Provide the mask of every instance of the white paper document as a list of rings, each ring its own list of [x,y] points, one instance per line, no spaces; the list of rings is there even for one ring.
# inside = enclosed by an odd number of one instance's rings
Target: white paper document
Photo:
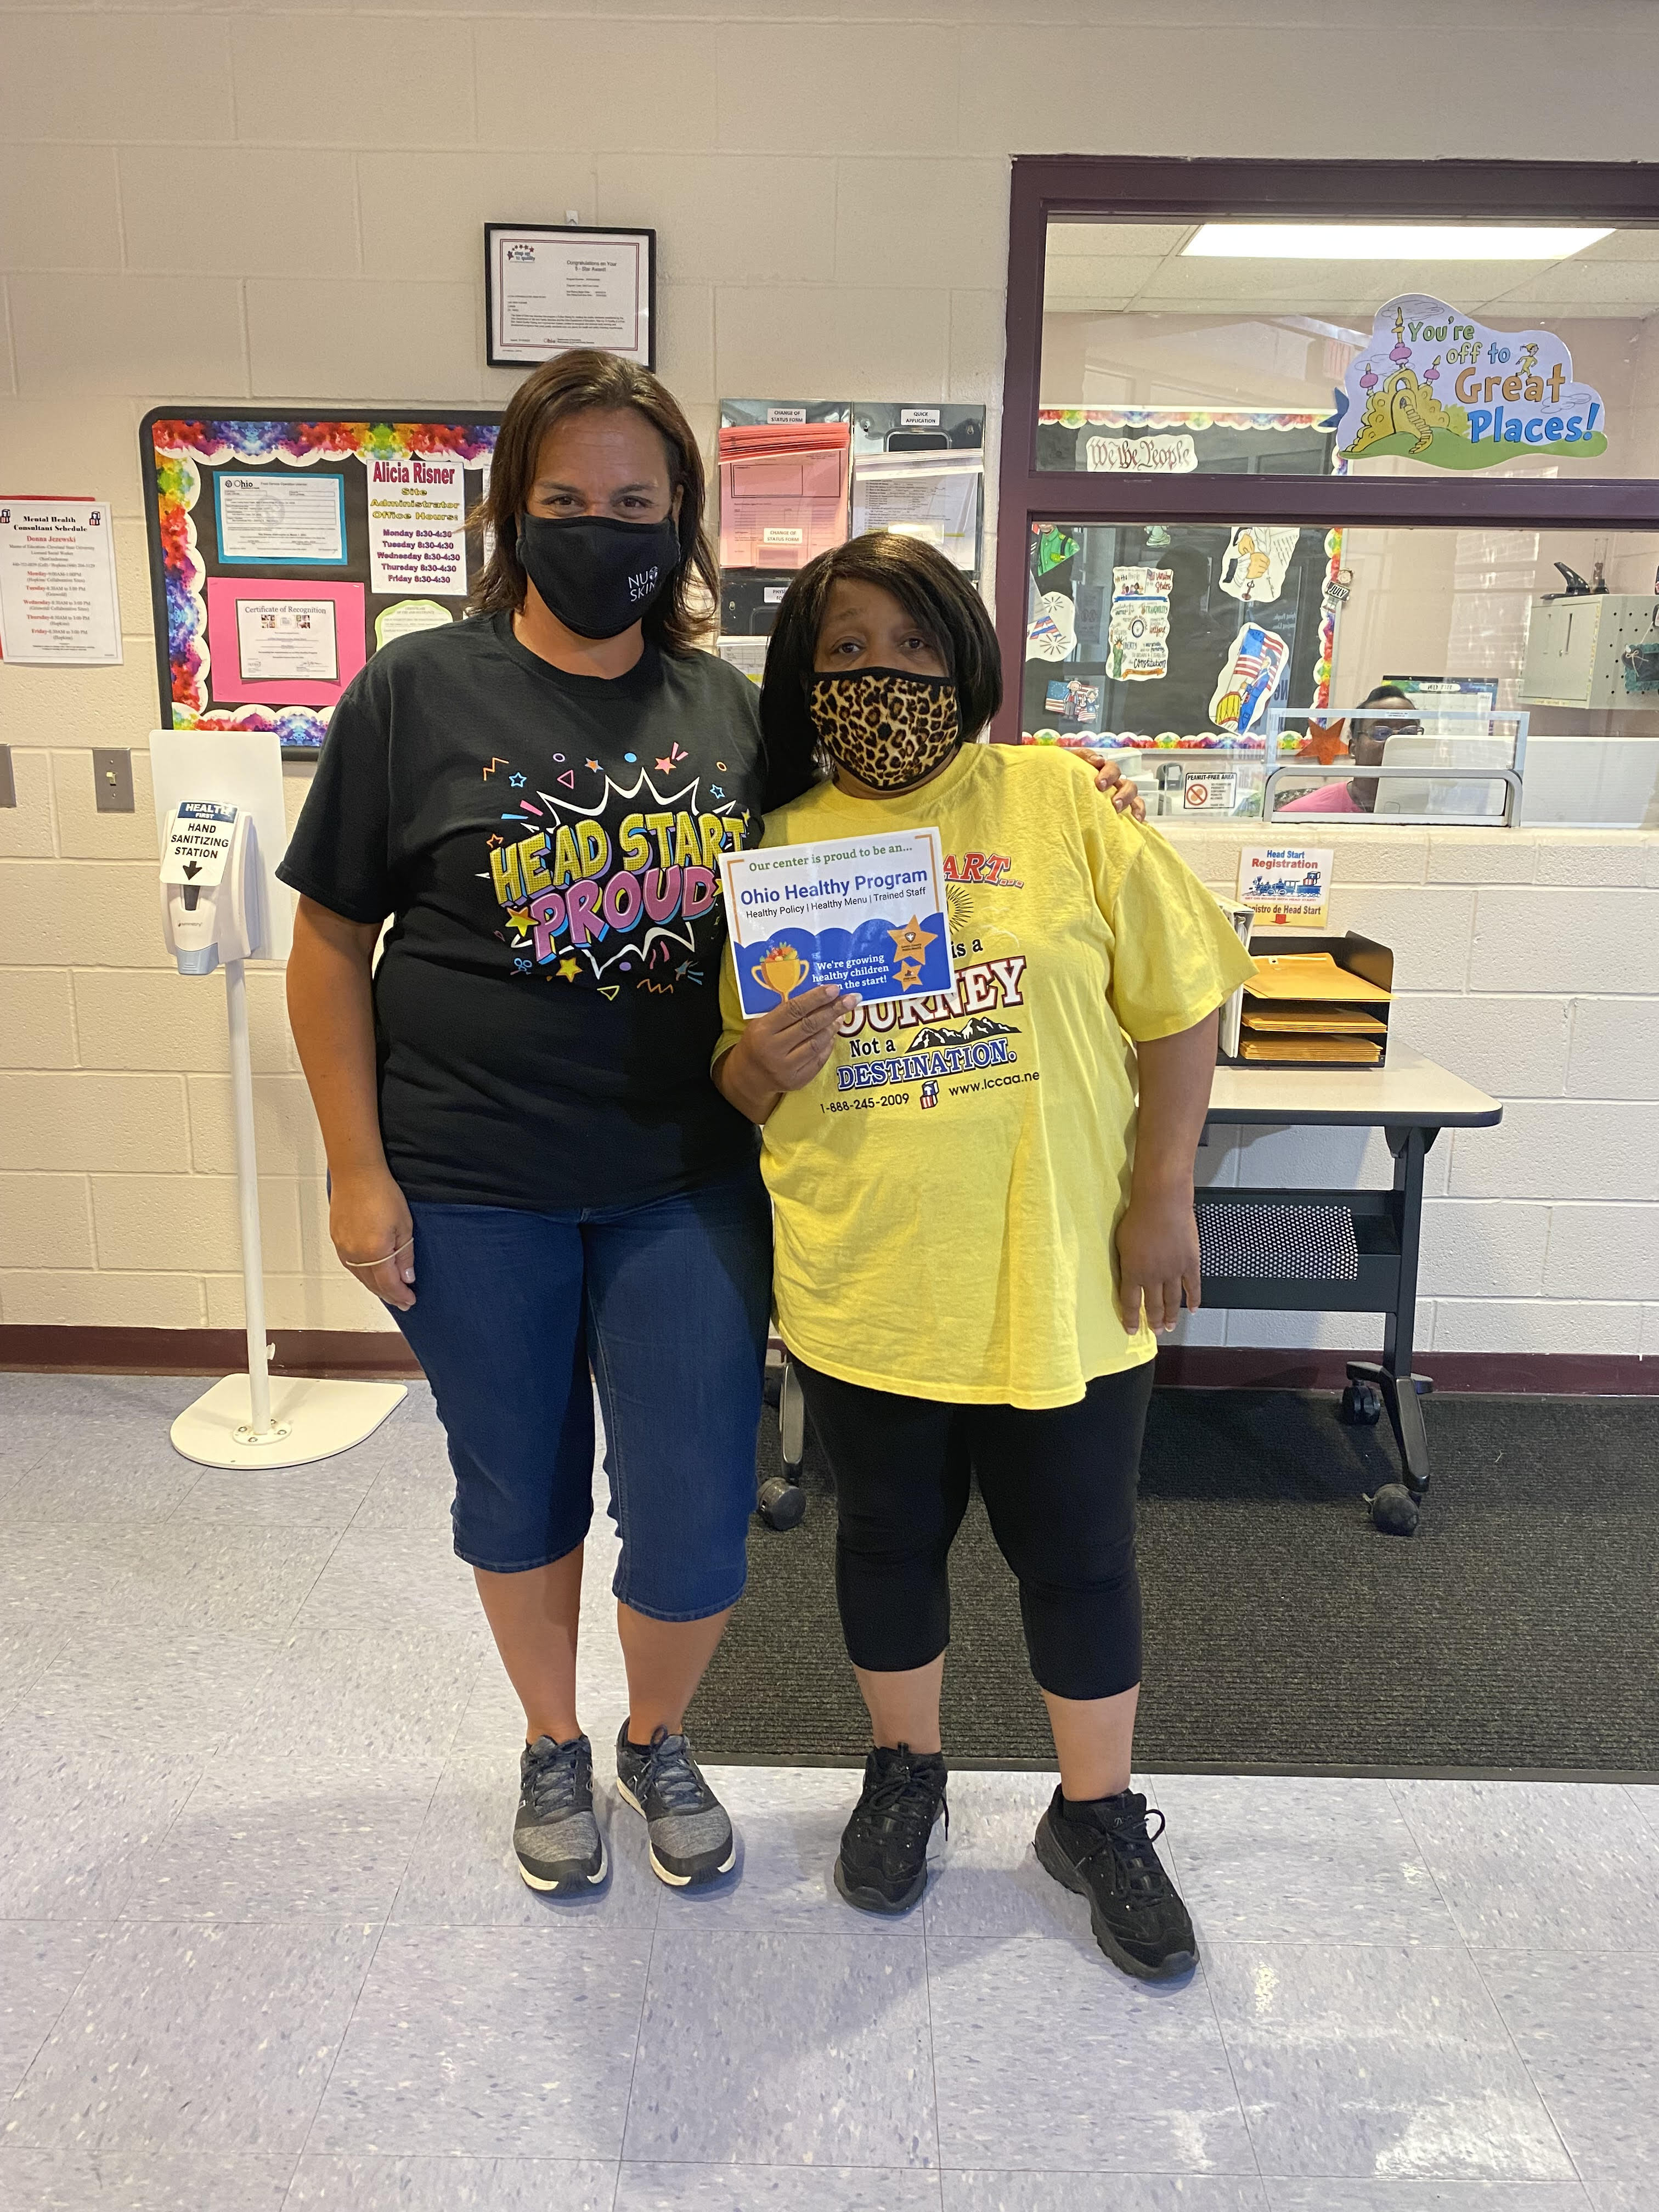
[[[339,565],[346,560],[343,478],[336,473],[234,475],[218,471],[213,477],[220,558],[222,562]]]
[[[240,677],[244,683],[294,680],[337,682],[338,666],[335,605],[332,600],[270,599],[239,599],[236,603]]]
[[[958,568],[970,572],[976,567],[978,552],[977,514],[982,460],[979,453],[927,452],[857,458],[854,468],[851,531],[855,537],[869,530],[885,529],[920,538],[945,553]]]
[[[570,348],[599,347],[646,363],[649,355],[649,274],[645,239],[589,232],[493,231],[490,239],[491,357],[498,362],[538,362]]]
[[[406,593],[461,597],[466,594],[465,470],[462,461],[410,455],[367,458],[372,591],[375,595]]]
[[[830,984],[867,1004],[951,991],[953,971],[939,834],[928,828],[826,842],[721,854],[720,865],[741,1006],[746,1019],[775,1009],[800,990]]]
[[[106,502],[88,498],[0,498],[0,658],[16,665],[97,665],[118,664],[123,657],[111,511]]]

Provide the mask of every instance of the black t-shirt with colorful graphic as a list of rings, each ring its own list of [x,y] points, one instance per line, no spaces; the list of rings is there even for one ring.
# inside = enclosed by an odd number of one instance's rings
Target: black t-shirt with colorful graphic
[[[342,696],[280,876],[301,894],[356,922],[393,920],[374,981],[382,1133],[391,1172],[412,1199],[555,1210],[641,1203],[735,1167],[754,1152],[754,1131],[714,1089],[708,1067],[720,1030],[719,979],[725,936],[717,856],[758,836],[761,778],[757,695],[748,680],[708,653],[671,657],[649,647],[634,670],[614,681],[565,674],[526,649],[501,614],[399,638],[374,656]]]

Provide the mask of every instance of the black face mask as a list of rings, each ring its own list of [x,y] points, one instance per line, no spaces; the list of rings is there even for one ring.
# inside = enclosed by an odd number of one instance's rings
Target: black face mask
[[[584,638],[601,640],[617,636],[635,623],[666,588],[681,565],[683,556],[673,518],[648,525],[586,516],[553,520],[526,514],[521,520],[516,547],[520,562],[550,611],[568,629]]]

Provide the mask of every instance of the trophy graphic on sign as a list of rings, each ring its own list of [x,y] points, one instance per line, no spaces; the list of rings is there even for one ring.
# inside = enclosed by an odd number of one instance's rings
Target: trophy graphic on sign
[[[811,966],[787,941],[773,945],[759,963],[751,967],[750,973],[755,981],[776,994],[781,1002],[806,980]]]

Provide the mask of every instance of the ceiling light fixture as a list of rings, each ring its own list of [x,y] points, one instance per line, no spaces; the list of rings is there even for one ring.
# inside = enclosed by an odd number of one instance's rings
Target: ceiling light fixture
[[[1334,222],[1306,223],[1211,222],[1204,224],[1182,250],[1183,256],[1308,259],[1559,260],[1613,234],[1611,228]]]

